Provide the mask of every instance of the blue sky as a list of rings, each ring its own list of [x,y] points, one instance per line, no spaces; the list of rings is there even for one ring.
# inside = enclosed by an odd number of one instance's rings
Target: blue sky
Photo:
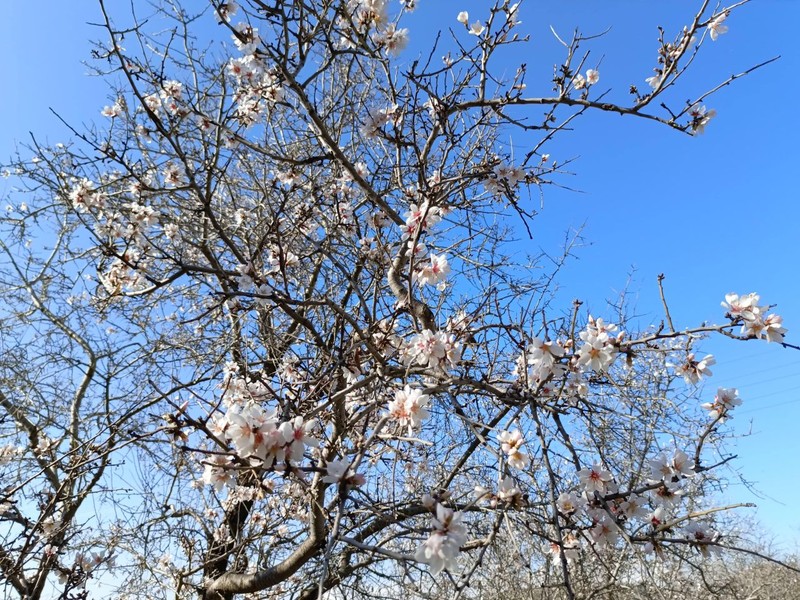
[[[780,54],[782,59],[720,91],[705,103],[719,112],[703,136],[691,138],[657,125],[614,115],[591,115],[581,118],[575,129],[544,150],[561,161],[572,158],[575,175],[562,181],[577,191],[546,188],[542,214],[535,220],[529,250],[554,250],[567,230],[581,227],[586,242],[561,277],[563,305],[577,296],[585,300],[595,315],[602,316],[605,299],[614,298],[625,285],[644,324],[662,318],[655,277],[662,272],[676,327],[722,321],[724,312],[719,305],[726,292],[759,292],[766,303],[776,303],[790,331],[787,341],[800,344],[800,311],[797,276],[800,253],[795,238],[800,212],[794,177],[800,158],[796,137],[800,129],[796,108],[800,55],[793,31],[800,20],[800,3],[787,0],[760,0],[738,10],[727,22],[731,30],[715,43],[707,43],[681,93],[688,99],[759,62]],[[99,112],[109,99],[103,80],[87,76],[90,42],[103,32],[87,23],[100,21],[97,5],[92,0],[8,2],[0,28],[3,92],[0,97],[0,156],[8,157],[17,141],[29,141],[29,131],[52,143],[70,138],[69,133],[50,111],[51,106],[75,126],[100,120]],[[796,424],[800,419],[800,353],[761,343],[714,340],[701,346],[716,355],[718,363],[705,394],[710,401],[716,386],[738,387],[744,403],[731,425],[740,433],[753,432],[736,443],[737,467],[762,495],[760,499],[738,484],[727,493],[730,500],[759,502],[758,517],[787,549],[800,540],[800,516],[792,509],[800,492],[800,440]],[[657,24],[664,25],[670,36],[687,22],[698,2],[569,1],[529,2],[521,7],[522,28],[533,38],[524,55],[507,57],[511,73],[520,61],[528,62],[528,90],[547,90],[553,63],[562,58],[549,26],[567,37],[577,24],[584,33],[610,32],[590,45],[589,67],[600,62],[600,89],[610,89],[609,99],[625,102],[630,83],[643,89],[655,63]],[[410,59],[437,28],[460,28],[455,18],[459,10],[469,10],[471,19],[485,18],[486,3],[419,0],[417,12],[405,25],[411,29],[412,45],[400,59]],[[12,183],[0,180],[0,194],[6,196]],[[522,147],[531,142],[519,138],[514,144]]]

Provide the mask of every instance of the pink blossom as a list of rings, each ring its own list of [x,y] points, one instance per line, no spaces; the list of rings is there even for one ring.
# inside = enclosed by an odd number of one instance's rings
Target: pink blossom
[[[400,425],[408,428],[409,435],[429,416],[429,412],[426,407],[429,401],[429,396],[423,393],[421,390],[412,388],[407,384],[403,390],[396,391],[394,400],[389,403],[389,417],[399,422]]]
[[[429,257],[429,264],[423,265],[419,271],[415,274],[416,281],[422,285],[435,285],[444,281],[449,273],[450,269],[447,259],[445,255],[439,255],[431,254]]]

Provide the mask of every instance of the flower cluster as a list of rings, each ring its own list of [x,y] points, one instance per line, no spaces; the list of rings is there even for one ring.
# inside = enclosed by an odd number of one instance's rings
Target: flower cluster
[[[239,375],[235,364],[226,365],[226,374],[222,387],[225,391],[223,401],[227,409],[224,414],[214,416],[209,424],[209,430],[219,442],[226,441],[232,444],[237,456],[257,467],[283,469],[287,465],[296,465],[302,461],[308,447],[317,447],[320,443],[311,435],[315,422],[305,420],[300,415],[282,422],[276,409],[267,410],[261,404],[272,395],[268,387],[262,383]],[[219,491],[223,486],[232,484],[234,480],[229,471],[233,466],[233,456],[221,454],[204,461],[205,469],[202,480],[208,485],[212,485]]]
[[[17,459],[24,454],[24,448],[20,446],[17,446],[11,444],[0,447],[0,466],[8,464]]]
[[[566,366],[559,361],[565,356],[565,350],[563,346],[557,342],[543,340],[538,337],[534,337],[527,351],[524,355],[525,363],[527,367],[527,380],[529,387],[544,382],[552,376],[558,377],[564,375],[566,371]]]
[[[686,492],[683,483],[694,476],[695,471],[689,456],[680,449],[669,455],[663,452],[648,462],[649,473],[647,491],[645,495],[631,491],[622,493],[609,470],[598,463],[577,472],[581,489],[577,491],[562,492],[556,500],[556,508],[566,522],[576,526],[582,518],[591,522],[586,529],[589,538],[594,545],[603,547],[613,545],[617,542],[625,522],[634,521],[648,525],[656,530],[671,519],[678,502]]]
[[[82,212],[87,212],[91,209],[103,209],[105,205],[105,195],[101,192],[95,190],[95,183],[85,178],[78,181],[68,193],[68,197],[74,208]]]
[[[115,559],[112,555],[107,554],[105,550],[92,551],[91,554],[77,553],[74,559],[72,569],[60,569],[58,573],[58,581],[62,585],[69,581],[73,571],[77,570],[84,574],[90,573],[102,565],[110,568],[115,566]],[[48,545],[43,549],[46,555],[54,551],[53,547]]]
[[[569,516],[579,516],[586,504],[586,499],[574,492],[563,492],[557,497],[556,504],[558,510],[562,515]]]
[[[442,331],[435,332],[426,329],[418,334],[414,335],[403,349],[404,363],[408,365],[415,364],[426,366],[436,369],[443,369],[447,367],[453,367],[460,362],[462,347],[455,335]]]
[[[232,469],[233,465],[233,457],[226,455],[216,455],[204,461],[204,472],[202,478],[202,482],[206,485],[212,485],[217,492],[221,492],[224,486],[233,487],[235,484],[235,471]]]
[[[235,113],[239,122],[247,128],[261,120],[270,107],[284,98],[284,91],[276,72],[265,65],[258,52],[261,41],[258,30],[247,23],[243,22],[236,25],[232,36],[234,43],[241,53],[241,57],[231,59],[228,64],[228,72],[238,84],[234,97],[236,108]],[[201,121],[208,126],[202,129],[209,131],[213,130],[213,121],[205,118]]]
[[[707,557],[713,552],[719,551],[719,547],[714,544],[721,538],[719,533],[696,521],[692,521],[684,527],[684,534],[691,545],[698,549],[703,556]]]
[[[427,201],[420,204],[412,204],[409,209],[404,215],[406,220],[404,226],[401,227],[403,240],[414,239],[419,231],[420,235],[436,225],[442,220],[443,212],[440,207],[430,205]]]
[[[404,117],[402,110],[396,103],[392,105],[384,108],[379,108],[371,111],[366,115],[364,123],[361,128],[361,132],[366,138],[371,139],[377,137],[379,133],[385,126],[390,124],[395,127],[399,127],[402,123]]]
[[[485,487],[479,485],[474,487],[474,492],[478,501],[487,502],[493,509],[500,504],[515,506],[520,504],[522,500],[522,493],[511,476],[508,475],[503,478],[499,484],[497,492],[493,493]]]
[[[268,69],[253,54],[239,59],[232,59],[229,65],[229,70],[237,79],[239,87],[235,95],[236,105],[236,115],[239,122],[248,127],[259,121],[269,108],[284,98],[284,92],[279,80],[274,72]]]
[[[352,16],[353,20],[359,27],[364,28],[378,27],[387,23],[389,19],[388,14],[388,0],[352,0],[348,3]]]
[[[748,337],[764,339],[768,342],[783,342],[787,330],[783,326],[783,320],[781,316],[774,314],[767,314],[770,306],[759,306],[760,295],[753,293],[742,296],[732,293],[725,295],[725,301],[720,304],[726,309],[727,315],[733,323],[741,324],[741,334]]]
[[[515,166],[510,166],[504,163],[499,163],[493,169],[490,177],[485,180],[484,186],[489,193],[497,195],[509,191],[513,192],[521,182],[525,181],[527,177],[526,173],[522,168]]]
[[[506,456],[508,465],[514,468],[523,469],[529,464],[529,457],[524,453],[520,451],[521,446],[526,442],[519,430],[507,431],[503,430],[498,436],[498,440],[500,441],[502,450]]]
[[[110,106],[107,105],[102,109],[101,114],[106,117],[110,118],[114,118],[122,114],[124,110],[123,104],[119,100]]]
[[[289,421],[279,422],[276,410],[266,411],[260,405],[252,404],[245,406],[240,406],[228,411],[225,416],[227,423],[225,430],[226,437],[232,442],[238,455],[243,458],[248,458],[266,468],[280,465],[286,462],[296,464],[303,460],[306,446],[317,446],[318,442],[310,436],[313,422],[304,422],[302,417],[298,416]]]
[[[687,357],[685,362],[677,367],[677,372],[683,377],[687,384],[698,384],[703,377],[711,376],[712,372],[709,367],[716,364],[714,356],[710,354],[698,361],[692,352]]]
[[[609,334],[615,332],[618,326],[611,324],[606,324],[602,318],[594,319],[590,316],[586,329],[580,332],[580,338],[584,343],[579,350],[578,359],[578,365],[585,368],[590,368],[597,372],[604,372],[611,366],[617,353],[617,345],[622,339],[625,333],[621,332],[615,338],[611,338]]]
[[[421,285],[441,285],[445,280],[450,271],[450,267],[445,255],[438,255],[431,253],[428,258],[428,262],[424,262],[419,264],[413,275],[414,280]]]
[[[485,28],[479,19],[474,22],[475,23],[469,24],[469,13],[466,11],[460,11],[457,16],[457,21],[463,25],[467,29],[469,34],[479,36],[485,31]]]
[[[409,37],[409,30],[406,28],[396,28],[395,24],[389,23],[383,29],[379,30],[371,36],[376,45],[383,48],[387,55],[392,56],[397,56],[407,46]]]
[[[452,570],[455,566],[461,548],[467,541],[467,532],[462,520],[462,514],[437,503],[436,508],[436,515],[431,517],[431,533],[428,539],[418,548],[415,557],[418,561],[427,563],[430,567],[431,574],[435,576],[443,570]]]
[[[567,561],[571,562],[578,559],[580,552],[580,540],[573,534],[569,533],[564,536],[561,546],[556,542],[551,542],[549,549],[550,554],[557,560],[560,560],[560,558],[562,551]]]
[[[650,472],[650,481],[655,483],[662,482],[668,486],[673,487],[683,479],[694,475],[694,467],[687,454],[680,450],[676,450],[670,458],[663,452],[654,458],[648,461]]]
[[[362,486],[366,481],[364,475],[359,473],[354,472],[350,463],[344,460],[332,460],[327,463],[326,470],[327,474],[321,480],[326,483],[338,484],[343,483],[348,486]]]
[[[111,297],[126,291],[135,292],[145,287],[146,281],[143,275],[147,267],[147,262],[136,250],[130,249],[124,253],[122,257],[114,259],[106,271],[98,273],[98,278],[106,291]]]
[[[742,404],[742,400],[738,397],[738,390],[734,388],[718,388],[717,393],[713,402],[703,404],[702,408],[708,410],[710,418],[724,422],[732,409]]]
[[[402,427],[407,427],[410,436],[413,432],[413,430],[419,427],[424,420],[428,418],[429,412],[426,407],[429,401],[429,396],[420,390],[412,388],[407,384],[403,390],[396,390],[395,397],[389,404],[389,417],[393,420],[397,421]]]
[[[594,69],[588,69],[585,76],[579,73],[573,77],[572,82],[574,89],[579,90],[586,88],[599,82],[599,72]]]

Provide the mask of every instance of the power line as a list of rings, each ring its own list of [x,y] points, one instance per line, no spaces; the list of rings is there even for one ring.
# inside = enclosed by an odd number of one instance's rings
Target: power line
[[[736,411],[739,414],[745,414],[769,409],[796,403],[800,402],[800,394],[797,397],[780,402],[765,406],[759,406]],[[748,403],[761,400],[770,397],[791,392],[800,392],[800,386],[778,391],[751,399],[745,399]]]

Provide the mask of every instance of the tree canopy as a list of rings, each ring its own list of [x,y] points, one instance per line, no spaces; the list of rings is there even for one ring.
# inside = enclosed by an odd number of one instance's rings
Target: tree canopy
[[[600,315],[554,302],[559,270],[569,255],[524,255],[517,240],[536,217],[538,192],[562,179],[566,167],[549,157],[546,145],[591,112],[652,121],[692,140],[715,116],[705,99],[745,73],[728,76],[687,102],[681,85],[696,56],[724,37],[732,8],[702,3],[679,32],[659,29],[651,76],[612,102],[600,84],[602,67],[587,50],[603,43],[603,36],[558,36],[564,55],[547,81],[528,82],[518,4],[499,0],[479,16],[455,11],[443,32],[416,55],[399,60],[409,43],[412,0],[248,0],[241,3],[135,3],[119,15],[101,1],[107,38],[93,49],[94,65],[113,88],[101,125],[73,129],[70,143],[33,146],[9,164],[21,186],[19,209],[2,217],[0,337],[0,578],[7,594],[26,599],[87,597],[96,583],[118,598],[264,598],[480,596],[499,572],[525,570],[528,585],[564,598],[588,598],[610,584],[646,585],[671,565],[701,569],[709,555],[741,546],[727,531],[729,506],[716,505],[720,467],[733,458],[717,449],[741,400],[733,387],[701,399],[698,384],[710,375],[715,359],[694,347],[707,334],[786,345],[782,318],[755,293],[725,295],[719,323],[676,329],[663,292],[663,320],[640,330],[620,306]],[[525,137],[517,147],[507,142],[509,131]]]

